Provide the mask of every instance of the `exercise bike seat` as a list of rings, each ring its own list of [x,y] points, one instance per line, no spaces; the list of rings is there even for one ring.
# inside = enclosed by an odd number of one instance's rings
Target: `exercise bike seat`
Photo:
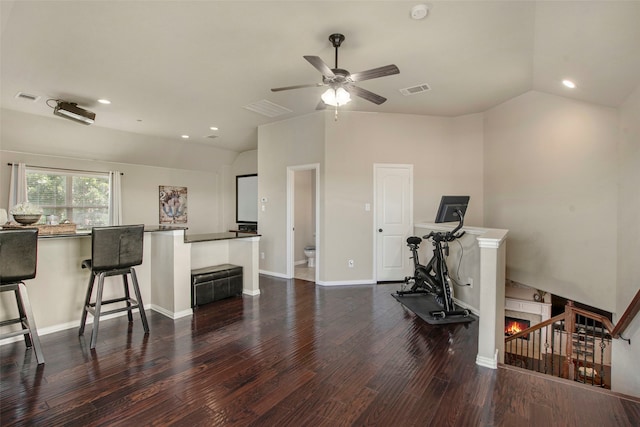
[[[410,236],[412,237],[407,238],[407,244],[410,245],[419,245],[422,241],[423,240],[419,237],[415,236]]]

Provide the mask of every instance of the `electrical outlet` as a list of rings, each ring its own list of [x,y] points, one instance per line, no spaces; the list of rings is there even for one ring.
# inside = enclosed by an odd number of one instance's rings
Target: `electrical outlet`
[[[260,258],[264,260],[265,258],[265,253],[263,252],[260,253]]]
[[[468,277],[467,282],[469,287],[472,288],[473,288],[473,279],[472,277]]]
[[[349,268],[353,268],[354,266],[354,260],[350,259],[348,261],[348,266]]]

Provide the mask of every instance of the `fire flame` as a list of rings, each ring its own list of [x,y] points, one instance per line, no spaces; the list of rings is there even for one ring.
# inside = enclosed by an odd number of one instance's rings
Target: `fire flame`
[[[511,324],[505,328],[505,333],[509,335],[513,335],[522,331],[523,330],[519,325],[517,322],[511,322]]]

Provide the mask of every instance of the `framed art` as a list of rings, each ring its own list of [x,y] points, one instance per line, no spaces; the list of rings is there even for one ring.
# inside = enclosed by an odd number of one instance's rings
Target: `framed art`
[[[187,199],[187,187],[167,186],[159,186],[159,220],[160,224],[174,224],[187,223],[187,212],[188,208]]]

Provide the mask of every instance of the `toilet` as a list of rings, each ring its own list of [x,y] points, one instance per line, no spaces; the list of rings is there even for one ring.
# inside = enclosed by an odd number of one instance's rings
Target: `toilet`
[[[315,267],[315,246],[306,246],[304,249],[304,253],[305,255],[308,259],[307,266],[310,267]]]

